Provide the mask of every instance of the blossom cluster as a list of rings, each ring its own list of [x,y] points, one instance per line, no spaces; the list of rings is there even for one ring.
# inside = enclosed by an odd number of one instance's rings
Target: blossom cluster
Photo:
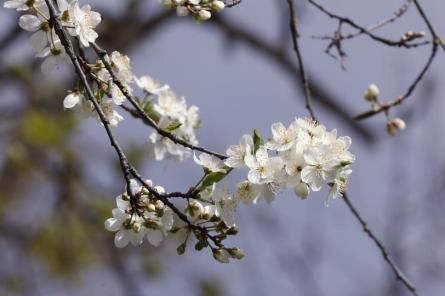
[[[137,77],[132,71],[129,57],[118,52],[114,51],[107,60],[112,66],[113,73],[125,89],[127,95],[133,96],[133,87],[136,86],[142,90],[143,94],[143,99],[139,100],[141,108],[154,120],[161,129],[193,145],[197,145],[198,143],[195,133],[200,124],[199,113],[199,109],[196,105],[188,107],[184,96],[179,96],[167,85],[162,83],[148,75]],[[105,115],[112,126],[117,126],[119,122],[124,119],[112,106],[120,106],[126,101],[126,96],[114,82],[110,74],[103,64],[99,59],[94,66],[92,65],[92,72],[97,81],[100,86],[99,96],[98,97]],[[149,141],[153,145],[154,155],[156,160],[162,160],[168,157],[173,157],[178,161],[182,161],[191,155],[190,149],[177,144],[168,138],[161,135],[155,130],[149,135]],[[73,108],[78,105],[82,105],[86,100],[84,94],[80,91],[73,91],[64,98],[64,108]]]
[[[147,94],[151,94],[157,96],[157,101],[153,103],[147,101],[145,106],[157,121],[158,126],[162,129],[183,140],[193,145],[197,145],[198,143],[195,133],[195,129],[199,128],[200,124],[199,112],[199,108],[193,105],[188,107],[184,97],[176,95],[174,91],[170,89],[167,85],[161,86],[160,83],[145,75],[138,80],[138,84]],[[168,157],[172,157],[180,162],[191,155],[190,149],[181,145],[176,144],[170,139],[161,135],[157,131],[153,131],[149,138],[153,145],[155,160],[162,160]]]
[[[267,142],[256,129],[252,135],[242,135],[239,144],[228,147],[226,158],[206,153],[194,154],[194,162],[204,168],[204,176],[198,184],[182,195],[187,202],[183,212],[169,201],[162,186],[154,186],[149,179],[142,186],[134,179],[127,179],[128,185],[125,192],[116,198],[116,207],[112,211],[112,217],[105,221],[105,229],[115,233],[115,245],[121,249],[129,244],[141,245],[145,239],[154,246],[159,246],[166,235],[182,230],[186,230],[186,239],[177,249],[179,254],[184,253],[189,235],[193,234],[197,240],[195,250],[210,248],[215,259],[226,264],[232,259],[241,259],[245,254],[239,247],[227,248],[222,243],[227,237],[239,233],[234,216],[239,203],[253,204],[263,201],[271,203],[281,189],[292,188],[297,196],[303,199],[307,198],[311,191],[319,191],[324,187],[329,186],[326,203],[341,196],[346,189],[351,171],[350,166],[356,158],[349,150],[352,140],[348,137],[338,137],[336,129],[329,131],[322,124],[308,119],[297,118],[287,127],[280,123],[274,123],[271,128],[272,136]],[[147,75],[139,77],[133,73],[129,57],[115,50],[109,55],[102,55],[92,64],[82,55],[78,56],[82,68],[87,74],[95,98],[105,118],[100,122],[115,127],[124,119],[115,108],[121,106],[135,116],[139,116],[141,108],[151,120],[150,125],[158,125],[149,137],[156,161],[171,157],[181,162],[191,155],[191,150],[174,139],[180,139],[192,145],[198,145],[195,133],[200,124],[199,108],[195,106],[188,107],[184,97],[177,95],[170,87]],[[9,0],[4,2],[4,7],[26,12],[19,20],[20,27],[33,33],[31,43],[37,57],[46,58],[41,67],[43,72],[47,73],[57,66],[71,62],[50,21],[48,8],[43,0]],[[96,27],[101,21],[100,14],[91,10],[89,5],[80,6],[79,0],[57,0],[58,20],[70,37],[77,40],[80,47],[87,47],[97,39]],[[179,15],[193,14],[198,22],[209,19],[212,12],[224,10],[225,2],[216,0],[160,0],[164,5],[176,9]],[[87,98],[85,89],[75,88],[64,98],[63,105],[65,109],[75,109],[90,115],[95,114],[92,104]],[[248,168],[247,178],[238,183],[233,194],[226,187],[218,185],[232,170]],[[377,86],[370,86],[364,97],[377,105],[379,92]],[[394,119],[388,123],[392,130],[401,129],[401,123]],[[139,110],[134,110],[122,105],[128,100]],[[141,97],[135,96],[137,88]]]
[[[22,15],[19,20],[19,26],[26,31],[33,32],[30,40],[32,47],[36,54],[36,57],[45,59],[41,66],[42,72],[48,73],[54,68],[64,64],[68,64],[70,60],[63,47],[60,40],[49,22],[50,17],[48,8],[43,0],[10,0],[4,2],[4,7],[15,9],[18,11],[26,11],[26,14]],[[89,5],[80,6],[79,0],[57,0],[57,4],[60,11],[59,17],[61,18],[63,25],[67,28],[67,32],[72,36],[78,38],[80,45],[84,47],[88,47],[90,42],[94,42],[99,35],[94,31],[96,27],[101,21],[101,16],[98,12],[92,11]]]
[[[176,9],[177,15],[180,16],[186,16],[192,14],[197,22],[205,21],[211,18],[213,12],[220,12],[224,10],[225,6],[224,1],[216,0],[160,0],[162,5],[168,8],[172,8]]]
[[[141,245],[146,237],[148,242],[154,246],[159,246],[163,239],[173,227],[174,219],[172,210],[164,205],[162,201],[158,200],[134,180],[132,179],[129,186],[130,194],[126,192],[116,198],[117,207],[112,210],[113,217],[105,220],[105,227],[108,231],[115,232],[115,238],[114,242],[117,248],[122,248],[130,243],[135,246]],[[160,186],[156,186],[155,189],[158,193],[163,193],[166,191]],[[131,207],[130,200],[131,195],[135,198],[135,205]],[[147,179],[146,183],[151,186],[153,181]]]
[[[182,229],[187,231],[187,238],[192,230],[189,226],[175,220],[172,209],[168,207],[157,197],[152,194],[144,187],[139,185],[136,180],[131,179],[129,187],[126,192],[116,197],[117,207],[112,210],[112,216],[104,222],[106,230],[115,233],[114,243],[116,247],[123,248],[130,243],[135,246],[141,245],[145,239],[152,245],[157,247],[169,233],[175,233]],[[215,232],[213,239],[219,247],[211,247],[215,259],[223,263],[228,263],[231,258],[240,259],[244,257],[244,251],[238,247],[227,248],[218,243],[223,240],[229,235],[236,235],[238,231],[234,221],[234,209],[235,203],[225,190],[215,189],[209,191],[205,205],[196,200],[189,201],[184,211],[191,224],[200,229],[205,229],[204,233],[196,231],[193,232],[198,241],[194,248],[199,251],[210,246],[206,233]],[[165,190],[160,186],[153,186],[151,179],[144,182],[160,194],[164,194]],[[187,240],[178,247],[178,254],[184,253]]]
[[[143,99],[137,99],[146,113],[157,123],[160,128],[193,145],[198,144],[194,130],[199,127],[200,121],[198,107],[192,106],[188,108],[184,97],[177,96],[168,85],[163,85],[158,81],[149,76],[138,77],[133,73],[129,57],[115,50],[111,55],[105,55],[105,60],[111,67],[114,78],[100,59],[93,64],[83,61],[84,66],[97,86],[95,93],[104,115],[110,126],[116,127],[124,118],[115,108],[123,105],[128,95],[134,97],[134,86],[139,87],[143,92]],[[41,67],[44,73],[48,73],[53,69],[61,65],[71,63],[50,21],[49,11],[44,0],[11,0],[4,3],[4,7],[27,12],[20,17],[19,24],[21,28],[34,33],[31,38],[31,44],[36,53],[37,57],[46,58]],[[73,37],[78,39],[79,46],[87,47],[97,39],[98,35],[94,30],[101,21],[101,17],[99,13],[92,11],[89,5],[80,6],[79,0],[57,0],[58,16],[67,32]],[[153,146],[155,158],[161,160],[167,157],[173,157],[180,162],[191,155],[189,149],[174,143],[169,139],[154,132],[149,136],[149,141]],[[94,108],[86,98],[85,90],[79,89],[74,89],[64,98],[63,105],[65,109],[75,109],[84,114],[93,115]],[[120,82],[119,87],[115,82],[115,78]]]
[[[287,128],[281,123],[274,123],[271,128],[272,138],[265,142],[256,130],[253,135],[243,135],[239,144],[230,146],[227,150],[228,157],[223,163],[215,157],[205,155],[195,158],[195,162],[214,172],[227,167],[235,169],[248,168],[247,179],[238,183],[233,200],[246,204],[256,203],[260,201],[272,202],[280,190],[284,188],[293,188],[296,195],[303,199],[307,198],[311,190],[320,191],[324,185],[330,186],[326,201],[326,205],[331,200],[342,196],[348,184],[348,178],[351,173],[350,165],[355,161],[355,156],[348,150],[352,140],[348,137],[337,137],[337,130],[327,131],[325,126],[309,119],[296,118]]]

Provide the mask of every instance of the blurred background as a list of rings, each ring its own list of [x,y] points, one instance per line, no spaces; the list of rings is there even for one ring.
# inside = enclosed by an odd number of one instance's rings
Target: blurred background
[[[224,265],[213,260],[209,251],[196,252],[191,244],[184,256],[176,255],[177,239],[172,235],[157,249],[146,244],[141,247],[114,248],[113,235],[102,226],[115,204],[114,198],[123,191],[124,183],[116,157],[101,126],[93,119],[85,119],[63,109],[62,100],[75,81],[72,68],[62,68],[45,77],[40,71],[40,60],[34,59],[27,32],[19,30],[15,11],[0,8],[0,295],[382,295],[410,295],[397,280],[380,253],[341,200],[333,201],[328,208],[323,203],[326,192],[315,193],[306,201],[297,200],[292,191],[283,191],[272,205],[239,206],[237,216],[240,233],[227,244],[243,247],[247,254],[243,260]],[[422,295],[445,295],[445,156],[445,115],[445,57],[442,51],[413,95],[390,114],[405,119],[408,129],[392,137],[385,132],[385,119],[382,114],[361,122],[352,121],[353,116],[370,108],[362,96],[369,83],[377,83],[384,100],[403,94],[426,62],[430,50],[429,46],[412,49],[390,48],[362,36],[342,43],[347,56],[342,70],[340,62],[325,53],[327,43],[312,36],[333,35],[338,25],[302,0],[298,8],[302,52],[315,94],[315,112],[322,123],[353,139],[352,151],[357,157],[350,184],[349,196]],[[270,136],[270,124],[279,121],[288,123],[296,116],[307,117],[288,26],[288,12],[285,0],[245,0],[239,5],[200,25],[196,25],[191,18],[179,18],[161,7],[156,0],[83,1],[102,14],[99,43],[109,50],[119,50],[131,57],[136,75],[148,74],[170,85],[178,94],[186,96],[188,104],[200,106],[202,123],[197,135],[201,145],[223,153],[229,145],[238,143],[241,135],[259,127],[264,136]],[[150,159],[149,128],[126,115],[116,132],[125,149],[146,177],[172,191],[188,188],[200,177],[201,171],[191,160],[179,165],[172,161],[156,162]],[[327,8],[366,26],[390,16],[404,1],[321,1]],[[397,40],[407,31],[428,31],[412,6],[400,20],[379,30],[378,34]],[[444,1],[422,1],[426,12],[438,33],[445,37]],[[247,172],[232,173],[228,180],[232,188]]]

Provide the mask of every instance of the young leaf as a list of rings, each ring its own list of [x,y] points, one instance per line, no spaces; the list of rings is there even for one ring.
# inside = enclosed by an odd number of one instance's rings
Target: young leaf
[[[161,129],[164,131],[168,133],[171,133],[182,126],[182,122],[181,124],[178,120],[176,120],[172,122],[167,126]]]
[[[256,153],[260,146],[264,145],[264,140],[261,135],[259,130],[258,129],[254,129],[253,135],[254,147],[254,151],[252,152]]]
[[[208,187],[214,185],[212,184],[220,182],[223,179],[231,172],[232,168],[225,168],[225,170],[224,171],[216,172],[209,173],[203,180],[200,187],[200,191],[203,190]]]

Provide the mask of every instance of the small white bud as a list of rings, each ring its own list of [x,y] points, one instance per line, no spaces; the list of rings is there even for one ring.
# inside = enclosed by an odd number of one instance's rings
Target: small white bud
[[[187,211],[190,215],[191,216],[195,218],[201,216],[201,213],[202,215],[204,209],[201,203],[200,203],[196,201],[191,201],[187,208]]]
[[[223,11],[225,7],[225,5],[223,1],[214,1],[211,3],[211,7],[214,11],[219,12]]]
[[[295,186],[294,191],[297,196],[302,199],[306,199],[308,197],[309,193],[309,188],[307,184],[303,182],[301,182]]]
[[[164,208],[164,204],[161,200],[157,200],[155,203],[155,209],[158,211],[163,209]]]
[[[239,247],[236,247],[229,249],[229,253],[232,258],[240,260],[241,259],[245,256],[245,252],[240,248]]]
[[[139,233],[141,231],[142,227],[141,223],[137,222],[135,222],[132,226],[132,228],[134,232]]]
[[[229,254],[227,250],[223,249],[218,249],[213,251],[213,255],[216,260],[222,263],[229,263],[230,254]]]
[[[368,101],[369,101],[373,102],[377,100],[377,96],[378,97],[380,93],[379,89],[376,84],[370,84],[364,94],[364,98]]]
[[[390,135],[394,136],[397,132],[397,131],[406,129],[406,123],[400,118],[396,118],[389,120],[387,123],[387,131]]]
[[[205,21],[211,18],[211,12],[203,9],[201,10],[200,10],[197,16],[197,20],[200,21]]]
[[[150,203],[149,203],[147,207],[147,210],[150,212],[155,212],[156,210],[156,208],[154,204]]]

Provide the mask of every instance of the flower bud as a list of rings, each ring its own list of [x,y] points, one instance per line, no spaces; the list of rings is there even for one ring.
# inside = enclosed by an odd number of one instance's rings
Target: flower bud
[[[135,222],[134,224],[133,222],[132,228],[134,232],[139,233],[141,231],[142,227],[141,223],[137,222]]]
[[[126,192],[122,194],[122,200],[125,201],[130,201],[130,197]]]
[[[200,216],[203,212],[203,206],[198,202],[194,200],[195,201],[190,202],[186,209],[187,211],[190,215],[191,216],[195,218]]]
[[[379,89],[376,84],[370,84],[364,94],[364,98],[368,101],[373,102],[377,101],[377,97],[378,97],[380,93]]]
[[[229,258],[230,256],[227,250],[223,249],[217,249],[213,251],[213,255],[216,260],[222,263],[229,263]]]
[[[147,210],[150,212],[155,212],[156,210],[156,208],[154,204],[150,203],[149,203],[147,207]]]
[[[158,211],[159,211],[163,209],[164,207],[164,205],[162,201],[160,200],[156,200],[155,205],[154,203],[157,212]]]
[[[211,12],[207,10],[202,9],[202,10],[199,11],[197,15],[197,21],[205,21],[211,18]]]
[[[235,247],[228,250],[230,255],[232,258],[240,260],[241,259],[245,256],[245,252],[241,248],[237,247]]]
[[[211,3],[211,7],[214,11],[219,12],[221,12],[223,9],[224,11],[225,5],[223,1],[214,1]]]
[[[309,193],[309,188],[307,184],[303,182],[301,182],[295,186],[294,191],[297,196],[302,199],[306,199],[308,197]]]
[[[404,130],[406,127],[406,123],[400,118],[395,118],[387,121],[387,131],[390,135],[394,136],[399,130]]]

